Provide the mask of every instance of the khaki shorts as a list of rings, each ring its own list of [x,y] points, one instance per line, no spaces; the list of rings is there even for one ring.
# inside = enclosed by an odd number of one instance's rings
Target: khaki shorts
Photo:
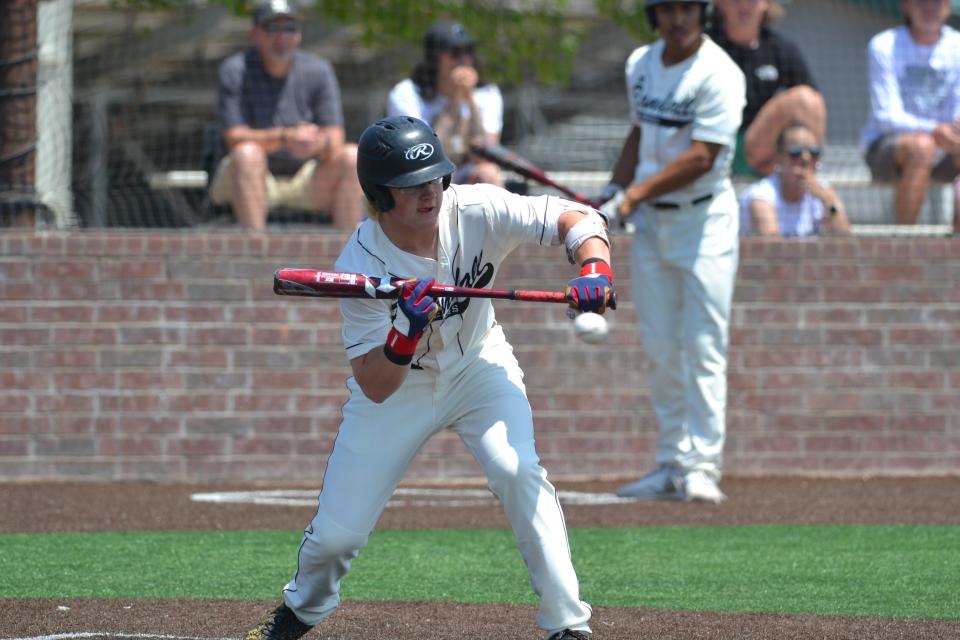
[[[870,144],[865,155],[865,160],[870,169],[874,181],[883,182],[894,182],[898,176],[894,152],[897,134],[887,134]],[[934,164],[931,174],[932,179],[939,182],[951,182],[958,174],[952,157],[938,147],[935,152],[934,159]]]
[[[309,160],[292,176],[276,177],[268,172],[266,178],[267,202],[269,209],[281,206],[293,209],[310,210],[316,209],[312,193],[312,180],[317,164],[317,160]],[[222,205],[231,203],[234,188],[232,172],[230,170],[231,157],[227,155],[219,164],[210,188],[210,197],[214,204]]]

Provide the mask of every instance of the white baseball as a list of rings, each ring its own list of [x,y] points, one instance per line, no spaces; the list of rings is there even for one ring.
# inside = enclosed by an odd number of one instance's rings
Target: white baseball
[[[600,314],[589,312],[585,312],[578,315],[574,322],[574,331],[576,336],[581,340],[590,344],[597,344],[603,342],[606,338],[609,331],[607,320]]]

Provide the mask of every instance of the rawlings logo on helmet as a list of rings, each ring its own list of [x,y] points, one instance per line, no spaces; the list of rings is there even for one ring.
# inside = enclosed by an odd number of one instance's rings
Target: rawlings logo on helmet
[[[405,153],[405,158],[408,160],[422,160],[431,157],[434,152],[434,146],[428,143],[421,143],[407,149]]]

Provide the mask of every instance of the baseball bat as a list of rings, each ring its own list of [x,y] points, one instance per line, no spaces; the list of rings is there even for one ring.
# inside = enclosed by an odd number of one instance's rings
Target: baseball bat
[[[401,286],[412,279],[341,272],[334,272],[302,268],[279,268],[274,275],[274,293],[281,295],[339,298],[395,298],[399,296]],[[426,292],[433,297],[489,298],[538,302],[568,303],[565,292],[554,291],[481,289],[440,284],[434,284]]]
[[[536,181],[547,186],[554,188],[578,202],[596,208],[600,207],[600,203],[553,180],[541,169],[528,160],[499,144],[474,144],[470,146],[472,152],[522,176]]]

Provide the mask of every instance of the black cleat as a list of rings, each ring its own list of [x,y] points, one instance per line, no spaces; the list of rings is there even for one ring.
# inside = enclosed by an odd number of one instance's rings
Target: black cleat
[[[252,629],[245,634],[244,640],[298,640],[313,627],[300,621],[284,602],[265,617]]]

